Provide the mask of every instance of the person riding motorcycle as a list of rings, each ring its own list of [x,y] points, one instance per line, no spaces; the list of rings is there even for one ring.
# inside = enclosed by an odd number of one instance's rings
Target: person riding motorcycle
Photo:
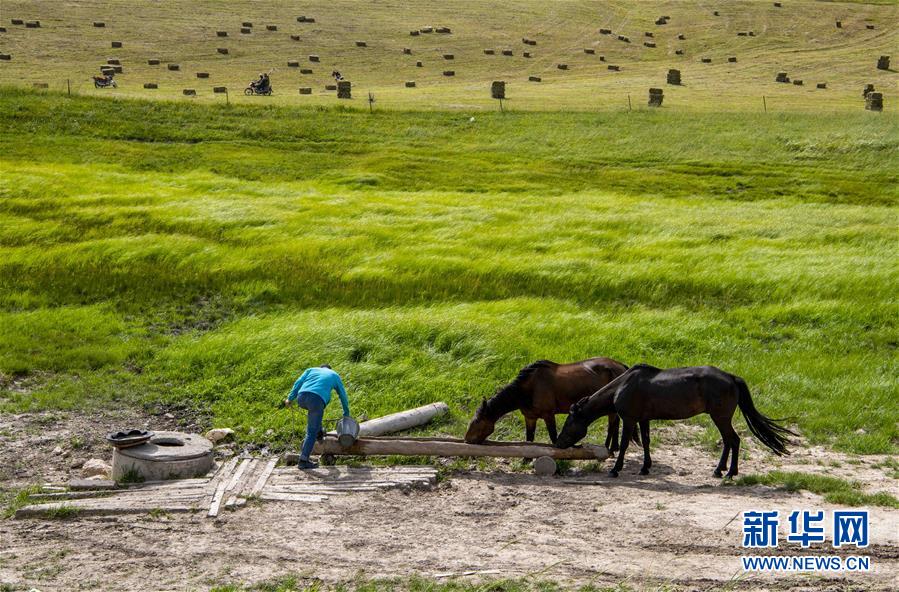
[[[255,91],[260,92],[266,91],[270,86],[270,80],[268,74],[264,73],[261,73],[258,80],[251,83],[250,85]]]

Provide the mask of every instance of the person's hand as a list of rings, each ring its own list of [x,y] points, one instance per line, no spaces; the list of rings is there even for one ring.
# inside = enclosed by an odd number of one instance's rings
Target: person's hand
[[[288,408],[290,405],[290,400],[288,399],[286,399],[282,401],[281,406],[283,408]]]

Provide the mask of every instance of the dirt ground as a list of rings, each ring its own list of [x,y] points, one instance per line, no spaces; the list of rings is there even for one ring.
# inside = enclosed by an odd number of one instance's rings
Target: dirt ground
[[[267,502],[224,514],[215,521],[199,515],[84,517],[67,520],[0,520],[0,590],[203,590],[220,583],[250,584],[293,573],[331,585],[359,578],[419,576],[440,580],[521,577],[570,584],[612,585],[624,582],[633,589],[878,590],[899,590],[899,510],[872,508],[871,547],[853,552],[819,546],[803,553],[796,544],[781,545],[781,554],[869,555],[873,571],[850,576],[744,575],[740,567],[742,510],[835,509],[818,496],[769,488],[724,486],[710,475],[717,455],[696,447],[678,445],[677,441],[690,441],[690,426],[678,425],[653,431],[661,443],[654,451],[652,475],[639,477],[640,457],[635,450],[618,480],[576,469],[571,475],[543,478],[521,471],[517,462],[500,463],[489,471],[465,470],[453,472],[432,491],[360,493],[313,504]],[[36,415],[0,416],[0,488],[67,479],[84,458],[110,455],[95,434],[125,425],[146,425],[159,430],[183,425],[175,416],[142,417],[136,414],[112,416]],[[829,474],[862,482],[866,491],[899,491],[882,456],[851,457],[816,448],[800,448],[784,462],[765,453],[747,436],[748,458],[742,462],[741,473],[764,472],[773,468]],[[786,534],[786,520],[781,520],[781,538]]]

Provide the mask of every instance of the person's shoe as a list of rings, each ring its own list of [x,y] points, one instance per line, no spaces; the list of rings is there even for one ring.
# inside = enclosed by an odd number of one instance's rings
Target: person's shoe
[[[319,467],[319,464],[310,460],[299,459],[298,466],[299,470],[304,470],[315,469]]]

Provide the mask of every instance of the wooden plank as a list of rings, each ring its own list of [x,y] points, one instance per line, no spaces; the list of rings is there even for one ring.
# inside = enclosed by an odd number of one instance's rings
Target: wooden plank
[[[262,491],[275,468],[277,463],[277,458],[268,461],[249,493],[250,496],[256,496]]]
[[[234,496],[241,496],[243,492],[249,489],[251,480],[257,468],[260,463],[258,459],[252,459],[246,470],[234,490]]]
[[[102,507],[89,507],[77,508],[77,514],[80,516],[101,515],[118,514],[135,514],[146,513],[155,509],[159,509],[169,513],[191,512],[196,510],[196,507],[187,505],[172,505],[162,508],[152,508],[132,506]],[[68,504],[40,504],[26,506],[17,510],[15,514],[15,518],[41,517],[46,515],[49,511],[58,510]]]
[[[241,462],[237,470],[234,474],[231,479],[227,484],[226,491],[231,491],[236,486],[247,467],[251,459],[245,459],[241,461]]]
[[[227,484],[223,479],[219,484],[215,492],[211,501],[207,515],[209,517],[217,517],[219,510],[225,491]]]
[[[266,501],[291,501],[314,502],[322,502],[327,501],[327,496],[321,495],[296,494],[288,493],[268,493],[263,490],[263,491],[259,498]]]

